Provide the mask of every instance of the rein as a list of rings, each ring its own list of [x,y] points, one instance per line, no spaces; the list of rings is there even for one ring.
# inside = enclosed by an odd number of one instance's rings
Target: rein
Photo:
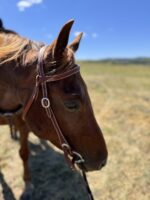
[[[69,77],[77,73],[79,73],[80,69],[79,65],[74,65],[73,68],[67,70],[61,73],[56,75],[52,75],[48,76],[44,74],[44,64],[43,62],[44,58],[44,54],[46,47],[47,46],[44,46],[40,49],[38,57],[37,69],[38,73],[36,77],[36,82],[34,90],[25,107],[23,112],[23,116],[22,116],[24,120],[32,105],[38,95],[39,87],[41,84],[43,98],[42,96],[41,103],[42,107],[44,108],[46,112],[48,117],[51,121],[58,137],[63,153],[64,151],[64,156],[66,160],[66,161],[72,170],[77,170],[75,163],[76,164],[84,165],[83,164],[85,161],[81,154],[73,150],[67,141],[61,130],[51,106],[50,99],[48,98],[47,85],[48,82],[52,82],[61,80]],[[89,186],[85,172],[82,169],[82,175],[85,183],[89,198],[89,200],[94,200],[92,193]]]

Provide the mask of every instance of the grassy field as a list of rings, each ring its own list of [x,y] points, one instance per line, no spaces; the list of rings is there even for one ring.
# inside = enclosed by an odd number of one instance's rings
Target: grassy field
[[[109,151],[109,158],[107,166],[101,171],[97,172],[88,173],[88,179],[95,198],[95,200],[150,200],[150,110],[150,66],[134,65],[118,65],[94,63],[80,63],[83,76],[88,86],[96,117],[103,131]],[[30,139],[31,157],[30,162],[30,166],[33,182],[35,186],[35,191],[33,195],[33,200],[88,200],[80,175],[72,172],[65,163],[62,154],[54,149],[49,143],[39,140],[31,134]],[[5,126],[1,126],[0,133],[0,200],[18,200],[23,189],[22,172],[22,165],[18,155],[19,143],[11,140],[8,133],[9,129]]]

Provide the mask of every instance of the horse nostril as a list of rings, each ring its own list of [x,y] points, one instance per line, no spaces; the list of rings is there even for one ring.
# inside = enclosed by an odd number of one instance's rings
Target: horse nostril
[[[107,161],[107,159],[106,159],[102,161],[99,168],[100,169],[106,165]]]
[[[107,162],[106,158],[104,161],[103,159],[102,166],[103,168],[106,164]]]

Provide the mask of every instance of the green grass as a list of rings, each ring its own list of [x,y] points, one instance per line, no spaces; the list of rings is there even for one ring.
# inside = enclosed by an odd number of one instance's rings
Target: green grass
[[[80,62],[81,68],[81,72],[88,86],[91,99],[97,120],[104,134],[108,148],[109,154],[108,164],[102,171],[98,172],[88,173],[88,179],[96,200],[150,200],[150,172],[149,168],[150,164],[150,155],[149,157],[150,146],[150,66],[134,65],[127,65],[106,63],[106,64],[90,62]],[[36,186],[36,190],[34,194],[33,200],[86,200],[87,198],[80,176],[71,172],[66,165],[61,154],[48,147],[34,137],[30,137],[31,155],[30,167],[32,172],[33,182]],[[17,153],[19,147],[18,143],[12,142],[8,135],[9,129],[5,127],[0,129],[0,164],[1,172],[5,181],[10,188],[16,198],[18,198],[23,188],[23,182],[21,178],[22,172],[22,167],[21,162]],[[0,185],[0,200],[5,200],[2,190],[3,189]],[[8,200],[12,200],[11,196],[9,190]]]

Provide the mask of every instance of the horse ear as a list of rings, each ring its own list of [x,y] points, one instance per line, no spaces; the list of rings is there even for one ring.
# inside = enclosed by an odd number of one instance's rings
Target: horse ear
[[[74,20],[71,20],[67,22],[62,28],[55,42],[54,49],[53,54],[54,52],[54,57],[60,56],[63,52],[67,46],[69,38],[70,31],[72,26],[74,22]]]
[[[75,52],[78,50],[81,39],[83,35],[83,33],[80,33],[73,41],[72,43],[67,46],[70,48]]]

